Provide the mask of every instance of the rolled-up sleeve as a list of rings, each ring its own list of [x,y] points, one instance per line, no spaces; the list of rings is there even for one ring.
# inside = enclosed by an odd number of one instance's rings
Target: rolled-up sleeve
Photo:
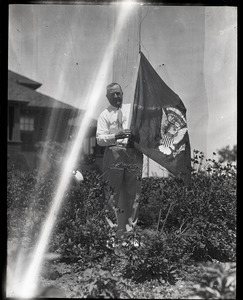
[[[99,146],[111,146],[116,144],[115,133],[111,134],[109,128],[109,122],[108,118],[106,118],[105,114],[101,114],[97,122],[97,129],[96,136],[97,142]]]

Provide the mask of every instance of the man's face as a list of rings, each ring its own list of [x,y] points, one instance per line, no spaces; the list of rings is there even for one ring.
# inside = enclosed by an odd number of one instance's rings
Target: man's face
[[[108,92],[107,90],[107,95],[106,95],[111,105],[118,108],[121,107],[123,99],[123,94],[121,88],[117,85],[112,86],[114,87],[109,88]]]

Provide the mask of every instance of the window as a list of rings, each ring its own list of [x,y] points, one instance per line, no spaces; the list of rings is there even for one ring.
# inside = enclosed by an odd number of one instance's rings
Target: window
[[[34,131],[34,118],[28,117],[20,117],[20,130],[23,131]]]

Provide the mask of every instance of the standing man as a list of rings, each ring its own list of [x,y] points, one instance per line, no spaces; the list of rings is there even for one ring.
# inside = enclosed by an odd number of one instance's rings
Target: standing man
[[[138,216],[138,207],[141,190],[141,183],[143,160],[143,154],[134,148],[131,141],[131,132],[128,126],[128,117],[122,107],[123,97],[123,93],[120,85],[116,83],[112,83],[107,86],[107,91],[106,96],[110,104],[100,115],[98,119],[96,137],[98,145],[106,147],[103,160],[103,170],[104,178],[109,184],[114,192],[112,196],[113,202],[111,204],[117,212],[117,227],[116,238],[119,238],[127,232],[131,230],[134,224],[136,224]]]

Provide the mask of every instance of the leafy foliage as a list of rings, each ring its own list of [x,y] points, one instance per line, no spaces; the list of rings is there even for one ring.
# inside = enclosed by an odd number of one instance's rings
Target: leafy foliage
[[[131,294],[120,287],[121,285],[125,286],[125,282],[121,277],[111,273],[110,271],[102,269],[100,265],[95,266],[97,267],[91,268],[87,268],[83,273],[81,278],[80,276],[80,283],[82,283],[82,292],[79,292],[81,297],[92,298],[122,298],[127,295],[130,298]]]
[[[133,233],[131,233],[130,238],[128,235],[127,239],[133,241],[133,239],[139,241],[140,246],[135,248],[132,242],[129,247],[120,249],[126,258],[126,262],[124,266],[123,273],[124,277],[131,278],[136,282],[140,283],[146,280],[159,280],[161,283],[168,282],[172,284],[176,283],[177,273],[174,271],[179,268],[180,264],[178,260],[176,261],[175,257],[176,254],[173,247],[173,243],[171,240],[171,236],[165,234],[157,233],[151,230],[146,230],[136,234],[134,238]]]
[[[103,191],[106,186],[101,177],[96,171],[83,171],[84,180],[80,186],[71,183],[65,194],[49,246],[49,251],[60,253],[64,261],[71,262],[78,262],[82,275],[80,280],[85,287],[85,296],[96,297],[122,297],[119,287],[125,283],[120,278],[127,278],[138,283],[145,281],[157,280],[174,284],[180,276],[181,266],[192,260],[197,261],[236,261],[236,169],[232,164],[223,165],[213,159],[208,159],[204,168],[194,166],[200,165],[205,158],[201,152],[196,151],[193,160],[192,184],[191,189],[186,189],[180,179],[172,177],[164,178],[142,178],[142,193],[138,226],[124,237],[125,246],[120,245],[113,250],[106,247],[107,241],[113,239],[116,227],[110,227],[106,221],[107,209],[107,203]],[[8,171],[8,230],[11,237],[17,237],[22,241],[26,240],[29,246],[34,245],[53,200],[59,176],[58,171],[53,170],[49,173],[27,172],[12,169]],[[115,275],[111,272],[115,269],[119,269],[120,275]],[[138,247],[134,246],[134,241],[138,242]],[[221,296],[225,292],[219,291]],[[97,268],[97,264],[103,267]]]
[[[206,267],[205,273],[200,278],[200,284],[194,285],[192,291],[195,298],[196,295],[198,299],[216,299],[214,298],[223,299],[236,299],[236,278],[234,273],[225,274],[225,271],[222,266],[218,264],[215,264],[210,266]]]
[[[157,231],[161,231],[171,236],[176,236],[178,243],[174,245],[178,251],[178,256],[191,253],[190,258],[197,260],[206,260],[215,258],[221,261],[235,260],[235,241],[236,219],[236,175],[233,166],[222,167],[219,163],[213,162],[213,166],[210,166],[210,170],[207,170],[210,174],[198,172],[194,172],[192,176],[192,185],[191,190],[185,189],[180,181],[175,178],[162,178],[157,179],[151,178],[143,182],[142,193],[142,198],[140,210],[140,221],[143,227],[147,227],[157,223]],[[174,258],[178,259],[177,254]]]
[[[8,233],[13,237],[24,238],[24,242],[33,243],[37,236],[37,232],[39,231],[51,204],[54,194],[54,187],[57,180],[57,175],[52,173],[44,175],[35,171],[27,172],[16,170],[8,170],[7,208]]]
[[[103,189],[104,185],[99,178],[99,174],[95,171],[83,171],[84,180],[81,187],[81,188],[70,187],[66,195],[58,223],[55,229],[55,234],[56,238],[53,241],[51,250],[60,252],[64,258],[74,260],[78,259],[82,261],[84,257],[93,257],[100,256],[108,238],[108,226],[105,220],[104,213],[105,215],[105,203],[103,193]]]

